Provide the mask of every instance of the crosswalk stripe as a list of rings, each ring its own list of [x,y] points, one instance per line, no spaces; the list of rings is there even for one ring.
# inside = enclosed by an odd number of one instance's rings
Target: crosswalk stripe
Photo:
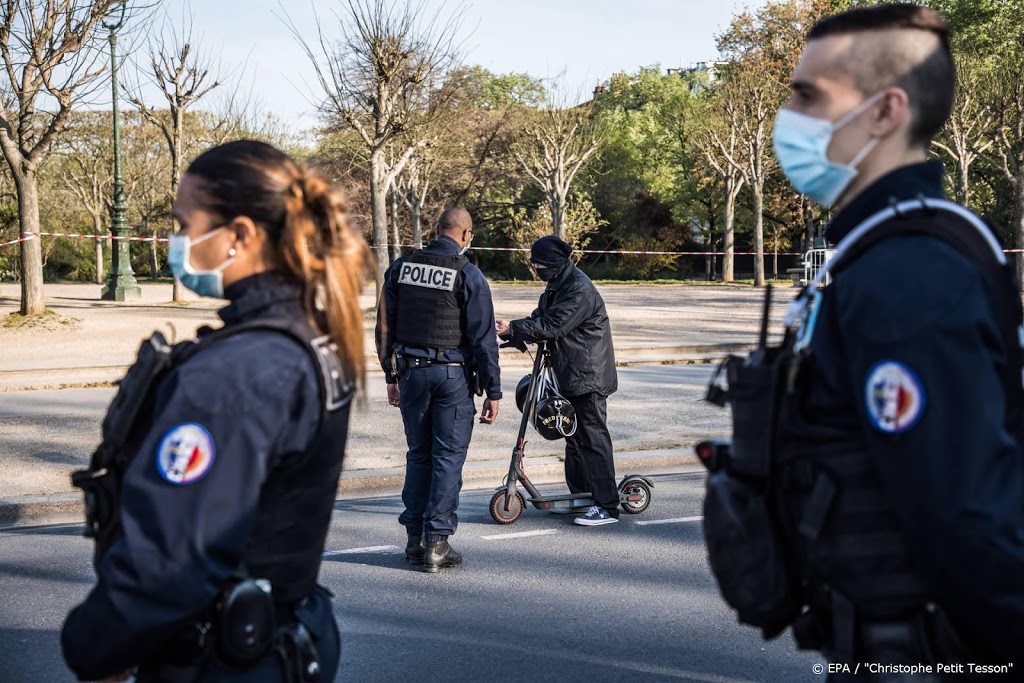
[[[324,552],[322,557],[326,558],[339,555],[358,554],[381,553],[391,553],[400,552],[402,548],[392,545],[385,545],[383,546],[377,546],[337,550]]]
[[[483,536],[480,538],[487,540],[499,540],[519,538],[534,536],[547,535],[558,533],[559,529],[548,529],[544,530],[541,530],[492,535]]]
[[[635,522],[638,525],[653,525],[674,523],[678,523],[698,521],[702,520],[703,516],[696,516],[692,517],[676,518],[642,521]]]

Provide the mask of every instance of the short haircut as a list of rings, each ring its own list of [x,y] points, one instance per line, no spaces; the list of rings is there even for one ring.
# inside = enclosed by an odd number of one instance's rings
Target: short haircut
[[[465,208],[460,207],[448,208],[443,212],[438,221],[437,229],[439,234],[460,234],[465,231],[472,230],[473,225],[471,217],[469,213]]]
[[[864,95],[871,95],[887,87],[898,86],[907,93],[913,116],[909,133],[909,144],[927,147],[933,138],[942,130],[953,108],[956,86],[956,71],[950,48],[950,25],[936,10],[912,4],[882,4],[875,6],[858,8],[825,18],[813,26],[807,36],[808,41],[833,36],[879,32],[913,31],[926,32],[938,39],[937,46],[932,46],[933,41],[885,40],[875,41],[861,49],[853,48],[848,58],[842,61],[857,87]]]

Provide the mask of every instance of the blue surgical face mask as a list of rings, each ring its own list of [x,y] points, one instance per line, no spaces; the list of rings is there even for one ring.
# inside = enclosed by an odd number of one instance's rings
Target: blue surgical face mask
[[[187,289],[201,296],[222,298],[224,293],[223,286],[223,271],[233,262],[235,251],[233,247],[229,252],[228,258],[217,268],[209,270],[195,270],[190,263],[190,251],[192,247],[210,238],[226,227],[220,227],[205,234],[195,240],[191,240],[187,235],[170,235],[167,259],[173,273]]]
[[[884,95],[884,91],[872,96],[834,124],[827,120],[815,118],[786,109],[780,110],[775,124],[773,142],[776,156],[781,168],[795,189],[826,208],[832,207],[858,174],[858,166],[879,142],[877,138],[870,140],[848,165],[837,164],[828,159],[827,152],[835,132],[850,123]]]
[[[459,255],[459,256],[463,256],[464,255],[469,251],[471,246],[471,242],[464,247],[460,250]]]

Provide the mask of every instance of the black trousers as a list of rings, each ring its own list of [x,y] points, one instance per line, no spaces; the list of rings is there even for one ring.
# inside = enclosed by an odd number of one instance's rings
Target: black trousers
[[[577,420],[577,432],[571,437],[566,438],[565,460],[566,480],[571,493],[592,493],[596,504],[604,508],[614,517],[619,517],[619,494],[616,485],[612,442],[607,426],[607,397],[594,393],[567,398],[575,409]]]
[[[462,474],[474,425],[475,407],[465,368],[457,365],[437,365],[408,369],[400,381],[400,405],[407,440],[406,475],[402,498],[406,508],[398,520],[413,535],[425,534],[425,541],[436,541],[454,534],[458,523],[457,511],[462,483]]]

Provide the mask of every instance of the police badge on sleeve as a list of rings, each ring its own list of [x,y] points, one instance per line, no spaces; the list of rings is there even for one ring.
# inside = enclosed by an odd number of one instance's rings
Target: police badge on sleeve
[[[180,485],[190,484],[204,477],[210,470],[215,458],[215,449],[212,437],[204,427],[195,423],[184,423],[171,428],[162,439],[157,451],[157,468],[163,478],[171,484]]]
[[[873,426],[881,432],[895,434],[907,431],[919,421],[925,407],[925,395],[920,381],[914,372],[905,365],[895,361],[884,361],[877,364],[869,371],[865,389],[865,397],[868,416]]]

